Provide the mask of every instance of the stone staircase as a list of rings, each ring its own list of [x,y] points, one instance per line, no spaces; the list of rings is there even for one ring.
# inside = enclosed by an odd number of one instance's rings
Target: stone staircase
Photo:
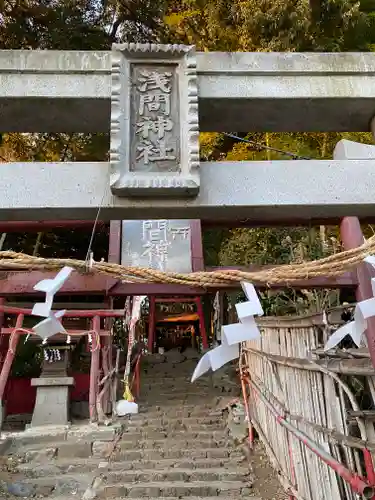
[[[187,361],[180,363],[163,363],[148,367],[147,373],[142,375],[142,398],[139,403],[140,413],[115,426],[94,429],[90,426],[73,427],[67,430],[39,436],[26,432],[17,439],[8,451],[7,466],[11,472],[0,477],[3,491],[1,498],[16,498],[17,488],[22,494],[17,496],[29,498],[47,498],[51,500],[89,500],[100,499],[117,500],[129,498],[208,500],[212,497],[224,497],[229,500],[241,497],[260,500],[252,494],[249,464],[242,461],[242,454],[232,447],[221,410],[217,410],[219,401],[230,396],[224,384],[214,383],[208,376],[191,385],[190,380],[196,361]]]

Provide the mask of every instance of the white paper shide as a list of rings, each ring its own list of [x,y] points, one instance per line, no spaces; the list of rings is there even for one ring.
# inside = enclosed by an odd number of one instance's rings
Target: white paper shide
[[[32,315],[46,318],[32,328],[33,332],[45,340],[58,333],[67,333],[60,320],[64,315],[66,310],[54,312],[53,313],[52,308],[55,294],[61,289],[73,270],[72,268],[66,266],[52,279],[46,279],[39,282],[34,286],[34,290],[46,293],[45,294],[45,301],[41,303],[36,303],[32,310]]]
[[[348,335],[352,338],[353,341],[359,348],[361,344],[362,336],[367,328],[367,319],[375,316],[375,278],[371,279],[372,292],[374,297],[366,300],[361,301],[356,304],[354,315],[354,320],[344,325],[338,329],[331,335],[324,348],[325,352],[335,347]],[[363,260],[367,263],[371,265],[375,268],[375,256],[368,256]]]
[[[202,375],[210,370],[215,371],[227,363],[239,357],[239,348],[241,343],[247,341],[254,340],[260,337],[260,333],[255,320],[254,315],[263,316],[263,310],[256,291],[253,285],[242,281],[241,286],[248,300],[247,301],[236,304],[236,311],[239,319],[239,323],[222,326],[221,345],[212,349],[203,355],[195,369],[191,381],[193,382]]]

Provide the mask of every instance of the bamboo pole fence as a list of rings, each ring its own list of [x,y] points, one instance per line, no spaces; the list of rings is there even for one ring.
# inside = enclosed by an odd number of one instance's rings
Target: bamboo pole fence
[[[325,353],[323,347],[331,332],[341,323],[334,314],[324,322],[321,314],[302,317],[268,317],[257,320],[262,334],[259,340],[248,342],[242,346],[241,364],[248,383],[248,402],[251,424],[264,444],[270,459],[284,485],[288,483],[290,497],[305,500],[335,499],[354,500],[361,498],[372,498],[375,484],[374,464],[375,454],[375,396],[374,385],[375,373],[366,347],[356,348],[350,345]]]

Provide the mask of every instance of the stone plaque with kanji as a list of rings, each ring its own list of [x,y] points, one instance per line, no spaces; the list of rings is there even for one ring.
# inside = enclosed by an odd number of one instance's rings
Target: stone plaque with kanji
[[[169,196],[173,197],[194,196],[198,194],[200,184],[199,171],[199,149],[198,100],[195,52],[193,47],[178,45],[137,44],[113,45],[112,56],[111,146],[111,189],[113,194],[120,196]]]
[[[189,220],[129,220],[122,222],[122,236],[121,263],[126,266],[152,268],[161,271],[170,271],[183,273],[192,272],[191,231]]]

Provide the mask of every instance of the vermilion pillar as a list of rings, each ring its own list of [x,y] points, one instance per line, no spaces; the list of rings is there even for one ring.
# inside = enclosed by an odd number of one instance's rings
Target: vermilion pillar
[[[202,339],[202,343],[203,349],[208,349],[208,341],[206,328],[205,324],[205,320],[203,308],[202,301],[200,297],[197,297],[196,301],[197,309],[197,313],[199,317],[199,321],[200,333]]]
[[[364,243],[364,238],[358,217],[346,217],[342,219],[340,227],[341,238],[343,246],[345,250],[356,248]],[[373,297],[371,282],[371,278],[375,277],[375,271],[372,266],[364,262],[362,262],[356,269],[358,284],[356,291],[356,298],[358,302]],[[366,335],[368,347],[373,366],[375,367],[375,317],[367,319],[367,326]]]
[[[18,314],[15,327],[13,332],[10,337],[9,344],[6,356],[1,370],[0,377],[0,404],[2,402],[6,385],[8,380],[14,358],[15,356],[19,338],[21,334],[19,330],[21,329],[23,324],[24,318],[24,314]]]

